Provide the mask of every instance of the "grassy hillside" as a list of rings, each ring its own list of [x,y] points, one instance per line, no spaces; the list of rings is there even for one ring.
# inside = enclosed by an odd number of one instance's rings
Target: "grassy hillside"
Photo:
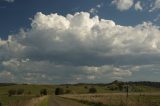
[[[62,88],[64,94],[85,94],[89,93],[90,88],[95,88],[96,90],[95,94],[96,93],[105,93],[122,92],[120,93],[126,92],[126,86],[128,86],[129,92],[160,92],[160,88],[156,87],[147,86],[142,84],[134,84],[136,83],[129,84],[118,82],[112,82],[114,83],[106,84],[82,84],[66,85],[68,84],[62,85],[44,85],[26,84],[11,84],[7,85],[7,84],[4,86],[0,86],[0,102],[5,106],[14,102],[24,101],[29,100],[33,98],[39,97],[41,96],[40,92],[42,89],[46,89],[49,96],[50,95],[54,95],[55,89],[58,88]],[[9,95],[8,91],[13,90],[17,91],[20,90],[20,89],[24,91],[23,93],[19,95],[15,94],[13,96],[9,96]]]
[[[45,88],[46,89],[48,90],[48,94],[52,94],[53,92],[53,86],[51,85],[34,85],[20,84],[16,84],[18,85],[14,85],[4,86],[0,87],[0,101],[3,105],[7,105],[12,103],[13,102],[17,102],[21,100],[21,101],[24,100],[22,101],[28,100],[33,98],[41,96],[40,95],[40,90]],[[8,93],[9,90],[20,90],[18,89],[23,89],[24,91],[24,93],[20,95],[9,96]]]

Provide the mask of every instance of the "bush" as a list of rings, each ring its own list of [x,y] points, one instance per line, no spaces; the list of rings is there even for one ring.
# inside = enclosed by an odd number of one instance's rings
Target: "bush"
[[[47,89],[41,89],[40,91],[40,95],[47,95],[48,91],[47,93]]]
[[[17,95],[22,95],[24,93],[24,89],[18,89],[17,91]]]
[[[109,90],[116,91],[114,90],[119,90],[119,87],[115,84],[110,85],[108,86]]]
[[[16,94],[16,90],[12,89],[11,88],[8,92],[8,96],[12,96]]]
[[[72,92],[72,91],[68,89],[64,92],[67,94],[73,93]]]
[[[93,87],[89,89],[89,93],[96,93],[97,92],[96,88]]]
[[[66,84],[66,88],[69,88],[68,84],[67,86]]]
[[[85,89],[88,89],[88,86],[84,86]]]
[[[30,95],[31,93],[31,91],[28,91],[27,94]]]
[[[36,93],[36,97],[41,97],[41,95],[37,94]]]
[[[55,91],[55,95],[59,95],[64,94],[64,92],[62,88],[56,88]]]

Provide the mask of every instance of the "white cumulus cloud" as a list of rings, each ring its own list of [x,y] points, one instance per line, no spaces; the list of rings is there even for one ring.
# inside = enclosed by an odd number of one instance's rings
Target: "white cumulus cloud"
[[[141,7],[141,2],[139,0],[135,5],[135,10],[138,10],[142,11],[143,9],[142,5]]]
[[[112,3],[112,4],[116,6],[118,10],[123,11],[127,10],[131,8],[133,6],[134,2],[133,0],[113,0]]]
[[[65,16],[62,16],[55,13],[47,15],[40,12],[38,12],[32,20],[31,25],[31,29],[27,30],[22,30],[18,33],[9,37],[7,40],[0,40],[0,70],[7,70],[7,72],[1,71],[3,76],[5,74],[14,76],[14,81],[31,82],[53,82],[58,83],[71,82],[74,80],[78,82],[94,81],[101,82],[103,79],[110,80],[113,78],[119,78],[123,79],[131,77],[135,73],[142,72],[134,66],[141,65],[156,64],[160,62],[160,28],[157,26],[155,26],[151,23],[145,23],[134,26],[124,26],[116,24],[115,22],[111,20],[101,19],[97,16],[91,17],[89,13],[85,12],[78,12],[74,14],[69,14]]]
[[[152,4],[150,11],[149,9],[149,12],[153,12],[155,10],[160,9],[160,0],[154,0],[153,6]]]

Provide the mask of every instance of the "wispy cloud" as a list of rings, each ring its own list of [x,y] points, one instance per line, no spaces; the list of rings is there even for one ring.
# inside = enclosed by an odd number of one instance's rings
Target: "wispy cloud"
[[[135,10],[137,10],[142,11],[143,9],[143,8],[140,1],[138,1],[135,5]]]
[[[103,5],[103,3],[96,5],[95,7],[90,9],[89,12],[90,13],[94,15],[98,15],[96,14],[100,11],[99,10]]]
[[[156,22],[160,20],[160,14],[152,21]]]
[[[111,4],[116,6],[116,8],[120,11],[125,11],[131,9],[133,6],[135,10],[138,11],[138,10],[141,11],[143,10],[143,8],[141,4],[141,1],[137,1],[136,4],[134,0],[112,0]]]
[[[12,3],[16,0],[3,0],[10,3]]]
[[[128,10],[129,9],[133,6],[134,2],[133,0],[113,0],[112,2],[113,6],[114,4],[118,10],[123,11]]]
[[[151,5],[151,10],[150,8],[149,12],[152,12],[158,9],[160,9],[160,0],[154,0],[156,1],[152,4],[154,5]]]

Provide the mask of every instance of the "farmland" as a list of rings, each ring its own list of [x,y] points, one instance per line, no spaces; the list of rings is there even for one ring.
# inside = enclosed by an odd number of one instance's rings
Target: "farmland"
[[[64,95],[60,97],[62,97],[78,101],[82,103],[90,105],[103,106],[160,106],[160,93],[132,93],[127,96],[126,94],[122,93],[107,93],[103,94],[89,94],[73,95]]]
[[[17,84],[1,85],[0,88],[0,103],[4,106],[57,106],[160,106],[160,89],[158,85],[158,84],[147,83],[143,84],[139,83],[131,83],[127,84],[122,82],[118,82],[116,81],[109,84],[66,84],[58,85],[34,84]],[[55,94],[56,90],[59,90],[56,95]],[[127,94],[127,90],[128,92],[128,97]]]

